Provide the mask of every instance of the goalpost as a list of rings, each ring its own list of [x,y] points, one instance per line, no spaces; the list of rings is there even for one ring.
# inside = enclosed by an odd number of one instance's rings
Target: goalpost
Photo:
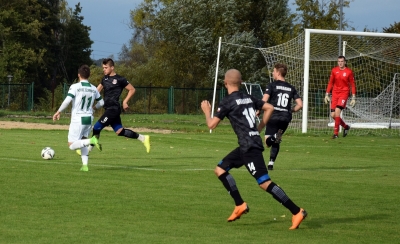
[[[333,124],[330,114],[330,106],[324,103],[324,97],[330,74],[332,68],[337,66],[337,57],[342,54],[346,55],[347,64],[354,72],[357,91],[356,96],[356,104],[354,108],[348,107],[342,111],[343,120],[352,126],[351,134],[400,135],[400,34],[307,29],[304,33],[283,44],[267,48],[256,48],[230,43],[222,43],[226,45],[231,45],[259,50],[265,59],[267,68],[271,72],[275,63],[285,63],[288,67],[288,72],[285,79],[296,87],[303,100],[303,112],[295,113],[289,128],[299,133],[326,134],[331,134]],[[221,46],[221,38],[219,44],[217,66],[215,81],[217,83],[218,65]],[[339,43],[342,39],[344,49],[339,51]]]
[[[343,39],[343,50],[342,54],[346,56],[348,66],[352,69],[355,75],[357,91],[356,104],[355,108],[347,107],[343,112],[343,117],[346,122],[351,124],[352,128],[377,129],[397,129],[397,135],[400,127],[400,111],[399,107],[400,95],[399,85],[400,61],[399,55],[400,47],[400,34],[342,31],[318,30],[306,29],[304,36],[304,71],[303,78],[304,84],[303,95],[304,105],[302,120],[302,132],[305,133],[310,128],[308,120],[313,115],[312,110],[317,104],[310,98],[317,87],[313,83],[319,80],[318,73],[323,70],[327,75],[325,81],[325,88],[330,74],[329,69],[336,65],[330,67],[325,64],[333,57],[333,62],[337,61],[338,53],[330,55],[329,49],[337,50],[335,47],[338,42],[337,40]],[[359,132],[362,133],[371,133],[367,129]],[[333,123],[329,123],[328,126],[333,126]],[[315,81],[311,77],[316,77]]]

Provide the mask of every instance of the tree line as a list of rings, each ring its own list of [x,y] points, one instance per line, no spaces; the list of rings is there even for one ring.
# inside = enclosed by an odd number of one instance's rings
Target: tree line
[[[269,47],[284,43],[302,33],[305,28],[338,30],[340,21],[340,3],[344,9],[350,7],[351,1],[329,0],[294,0],[294,6],[289,6],[289,0],[252,0],[248,1],[234,0],[146,0],[135,9],[131,11],[131,19],[130,26],[133,32],[129,47],[124,47],[119,59],[122,65],[132,70],[130,79],[136,84],[147,85],[151,82],[163,86],[173,85],[177,87],[211,87],[214,81],[218,43],[218,38],[222,37],[223,42],[233,43],[251,47]],[[219,77],[223,78],[223,73],[229,68],[235,67],[240,68],[244,80],[251,82],[267,82],[268,74],[265,69],[265,61],[260,53],[251,49],[229,46],[225,46],[221,51]],[[351,27],[343,12],[342,19],[342,28],[348,30],[355,30]],[[398,31],[400,27],[399,23],[396,23],[384,32]],[[364,31],[378,31],[365,29]]]
[[[307,28],[339,30],[340,25],[340,3],[344,9],[350,7],[351,1],[329,0],[294,0],[294,6],[289,6],[289,0],[252,0],[248,1],[234,0],[146,0],[135,9],[131,11],[131,19],[130,26],[133,32],[129,47],[124,47],[119,59],[124,66],[133,68],[133,73],[131,79],[136,84],[147,84],[151,81],[160,85],[167,86],[172,84],[177,87],[209,87],[213,85],[217,56],[218,38],[222,37],[223,42],[232,43],[250,47],[263,48],[281,44],[297,36]],[[238,46],[230,46],[224,45],[221,51],[218,77],[222,78],[225,71],[230,68],[235,67],[240,69],[244,80],[251,82],[265,83],[269,80],[268,72],[265,67],[265,61],[258,51]],[[342,19],[342,29],[353,30],[343,12]]]
[[[306,28],[339,30],[340,4],[345,8],[350,8],[351,0],[294,0],[295,12],[291,11],[288,0],[143,0],[143,2],[130,12],[130,27],[132,31],[132,37],[128,45],[123,46],[117,62],[117,72],[124,76],[136,86],[156,86],[193,87],[200,88],[213,86],[217,56],[218,38],[222,36],[222,41],[252,47],[268,47],[281,44],[299,35]],[[44,89],[49,90],[62,83],[72,84],[76,79],[77,68],[84,63],[92,65],[92,83],[97,84],[101,79],[101,68],[90,59],[92,41],[89,36],[90,27],[83,24],[84,18],[81,14],[82,7],[78,3],[72,10],[64,0],[0,0],[0,71],[1,83],[6,81],[6,76],[11,73],[18,82],[35,82],[35,95],[37,99],[47,94]],[[250,82],[264,82],[268,80],[268,75],[262,55],[253,49],[230,46],[221,50],[219,78],[227,68],[237,67],[242,71],[243,79]],[[400,33],[400,23],[383,28],[383,32]],[[342,20],[342,28],[348,30],[352,29],[343,13]]]
[[[91,65],[93,62],[90,57],[92,52],[91,47],[93,42],[89,37],[90,27],[83,24],[82,22],[84,18],[80,15],[81,10],[80,4],[76,5],[74,9],[69,8],[66,1],[58,0],[0,0],[0,83],[7,83],[6,75],[12,75],[13,82],[18,83],[35,83],[34,93],[36,101],[47,96],[48,90],[52,90],[58,85],[64,82],[70,83],[76,78],[79,65],[85,63]]]

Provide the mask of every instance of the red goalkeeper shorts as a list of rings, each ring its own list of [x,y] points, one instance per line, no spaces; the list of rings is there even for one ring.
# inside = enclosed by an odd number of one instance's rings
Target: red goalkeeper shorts
[[[335,110],[336,107],[341,107],[343,110],[346,106],[346,105],[348,98],[348,93],[334,93],[332,94],[331,105],[331,110]]]

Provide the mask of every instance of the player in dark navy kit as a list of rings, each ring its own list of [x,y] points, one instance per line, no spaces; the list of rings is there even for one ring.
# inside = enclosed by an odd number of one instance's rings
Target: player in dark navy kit
[[[302,100],[297,91],[292,85],[285,81],[285,77],[287,72],[287,66],[283,64],[278,63],[274,65],[273,76],[274,82],[268,84],[263,96],[262,100],[269,103],[274,107],[274,111],[266,126],[265,135],[265,141],[268,148],[270,148],[270,159],[268,165],[268,170],[273,170],[274,163],[278,155],[280,148],[281,137],[288,127],[288,126],[292,119],[292,113],[300,110],[303,105]],[[295,101],[296,105],[292,108],[292,101]]]
[[[123,89],[127,89],[128,93],[121,105],[126,112],[129,108],[128,102],[135,92],[135,88],[123,77],[117,74],[114,70],[114,61],[109,58],[102,61],[104,77],[101,82],[97,87],[97,89],[100,93],[104,88],[104,93],[103,95],[105,112],[95,124],[93,128],[93,136],[100,137],[100,133],[103,128],[109,125],[113,128],[114,132],[119,136],[140,140],[146,148],[148,154],[150,151],[150,137],[147,135],[141,135],[129,129],[123,128],[120,115],[121,113],[121,106],[119,100]]]
[[[252,176],[256,179],[257,183],[262,189],[270,194],[293,214],[292,221],[292,226],[288,229],[297,229],[300,224],[307,215],[306,211],[293,203],[282,189],[270,179],[266,165],[262,153],[264,149],[263,143],[259,133],[264,127],[273,112],[273,106],[240,91],[239,90],[242,81],[240,71],[233,69],[226,71],[224,82],[228,92],[227,96],[223,98],[214,117],[211,117],[211,104],[207,101],[202,101],[201,107],[205,115],[208,128],[213,129],[226,117],[230,120],[231,125],[237,136],[239,146],[222,159],[216,167],[214,171],[217,176],[233,199],[236,206],[232,214],[228,219],[228,222],[234,221],[250,210],[247,204],[242,198],[233,177],[228,171],[233,168],[239,168],[244,165]],[[257,128],[256,121],[256,110],[264,110],[262,120]]]

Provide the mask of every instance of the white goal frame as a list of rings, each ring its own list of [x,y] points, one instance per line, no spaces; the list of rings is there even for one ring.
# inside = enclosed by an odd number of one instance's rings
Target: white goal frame
[[[302,123],[302,133],[307,133],[308,115],[308,105],[309,85],[310,51],[310,40],[311,34],[321,34],[344,35],[359,36],[382,37],[389,37],[400,38],[400,34],[383,33],[367,32],[342,31],[334,30],[310,29],[305,29],[304,57],[304,76],[303,99]]]
[[[361,130],[354,130],[352,134],[400,135],[400,74],[400,49],[400,34],[310,29],[305,29],[303,33],[282,44],[265,48],[259,48],[233,43],[224,42],[219,38],[214,87],[214,92],[212,109],[215,105],[215,94],[218,75],[223,75],[218,72],[221,50],[221,45],[257,50],[264,57],[266,64],[264,72],[270,72],[276,63],[285,63],[288,67],[288,72],[286,77],[290,83],[296,87],[303,101],[303,107],[301,112],[293,114],[293,119],[289,127],[296,133],[331,133],[332,120],[329,105],[324,104],[323,100],[331,69],[337,65],[337,56],[346,54],[346,59],[351,61],[350,66],[356,76],[356,106],[352,108],[348,107],[342,111],[343,119],[351,126]],[[339,41],[343,43],[343,50],[339,50]],[[266,73],[272,83],[272,73]],[[396,93],[387,93],[392,90]]]

